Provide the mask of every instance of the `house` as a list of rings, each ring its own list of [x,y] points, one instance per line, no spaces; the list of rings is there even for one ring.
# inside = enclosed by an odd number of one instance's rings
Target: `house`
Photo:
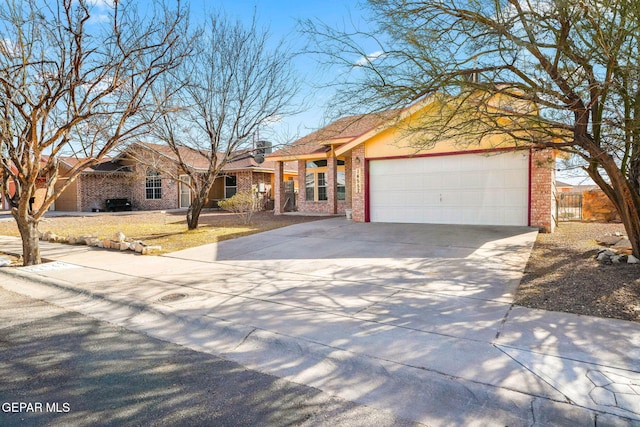
[[[596,185],[587,185],[589,184],[575,185],[571,184],[560,181],[556,181],[556,189],[558,193],[569,193],[582,194],[582,193],[594,190],[598,190],[599,187]]]
[[[103,158],[99,163],[83,169],[59,196],[54,203],[51,209],[57,211],[78,211],[82,212],[104,210],[105,199],[118,198],[130,198],[130,189],[135,179],[134,169],[111,158]],[[68,183],[70,171],[81,161],[75,157],[58,157],[59,169],[58,176],[55,186],[57,192]]]
[[[4,210],[7,211],[11,210],[11,199],[16,196],[16,183],[9,174],[6,184],[6,192],[3,187],[4,183],[0,181],[0,211]],[[47,195],[46,184],[47,180],[45,176],[40,176],[36,179],[35,186],[35,192],[30,202],[31,209],[38,209],[42,204]],[[13,164],[10,164],[12,174],[17,175],[18,171],[17,167]],[[47,156],[43,156],[41,159],[41,166],[46,163]]]
[[[188,208],[193,196],[189,186],[181,182],[189,179],[179,167],[177,155],[166,145],[143,143],[133,143],[126,148],[114,159],[106,159],[94,166],[84,169],[70,185],[61,194],[55,204],[55,211],[89,211],[104,210],[106,199],[125,198],[131,201],[134,210],[154,210]],[[266,161],[260,164],[256,162],[251,152],[235,153],[232,160],[223,167],[223,175],[217,178],[209,194],[209,202],[206,207],[217,207],[217,201],[230,197],[238,191],[255,190],[266,200],[272,200],[274,166],[273,162]],[[187,166],[203,173],[208,169],[208,158],[193,148],[181,147],[180,156]],[[69,157],[61,157],[60,162],[60,174],[58,178],[57,188],[65,184],[67,173],[79,160]],[[292,181],[297,173],[286,166],[284,176]]]
[[[411,132],[412,123],[425,119],[437,124],[440,99],[429,98],[406,109],[342,118],[266,157],[275,163],[275,213],[282,213],[284,204],[283,168],[284,162],[297,162],[298,211],[330,214],[351,213],[354,221],[365,222],[432,223],[532,226],[551,232],[554,226],[553,185],[555,178],[555,150],[519,145],[502,135],[493,134],[479,141],[469,141],[465,144],[444,138],[428,149],[417,151],[411,143],[421,136],[419,131]]]
[[[566,183],[562,181],[556,180],[555,184],[556,190],[559,193],[569,193],[573,191],[574,187],[572,184]]]
[[[9,177],[6,184],[7,188],[3,188],[5,184],[0,179],[0,211],[5,210],[10,210],[11,208],[10,202],[6,197],[13,197],[15,193],[15,183],[12,178]],[[17,170],[12,163],[10,166],[13,173],[17,173]]]

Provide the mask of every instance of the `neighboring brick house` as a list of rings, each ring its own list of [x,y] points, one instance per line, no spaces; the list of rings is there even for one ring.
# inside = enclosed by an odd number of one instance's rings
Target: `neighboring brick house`
[[[267,159],[276,162],[275,214],[283,212],[284,196],[282,163],[294,161],[298,162],[298,211],[342,215],[350,210],[354,221],[535,226],[552,232],[555,225],[553,186],[555,179],[555,150],[509,145],[506,137],[494,134],[486,140],[459,145],[445,139],[426,150],[417,150],[405,142],[420,135],[407,135],[409,120],[424,120],[423,116],[439,109],[431,107],[428,101],[406,109],[374,114],[345,117],[273,153]]]
[[[0,178],[0,211],[6,210],[10,210],[11,206],[10,202],[6,197],[13,197],[15,193],[15,183],[10,177],[7,181],[7,186],[6,191],[3,187],[3,183]],[[11,163],[11,167],[12,173],[17,173],[16,167],[12,164]]]
[[[135,175],[132,169],[110,158],[105,158],[99,163],[83,170],[56,199],[52,209],[58,211],[89,211],[104,210],[106,199],[117,198],[132,198],[132,186]],[[55,187],[57,191],[67,183],[68,171],[80,161],[75,157],[59,157],[59,175]]]
[[[68,211],[81,211],[104,210],[106,200],[113,198],[125,198],[130,200],[134,210],[154,210],[187,208],[192,200],[190,188],[179,181],[188,179],[178,168],[175,154],[165,145],[142,143],[136,143],[130,145],[114,159],[106,159],[97,165],[82,171],[75,181],[68,186],[55,203],[55,210]],[[223,167],[223,175],[217,178],[210,192],[207,207],[217,207],[217,201],[227,198],[240,191],[255,190],[266,200],[273,198],[273,185],[274,163],[266,161],[259,165],[248,151],[235,155],[233,160]],[[181,148],[181,156],[186,163],[197,171],[205,172],[208,167],[208,159],[194,149]],[[58,188],[62,185],[65,179],[65,171],[70,169],[78,160],[73,158],[61,158]],[[297,172],[287,167],[285,177],[293,179]]]

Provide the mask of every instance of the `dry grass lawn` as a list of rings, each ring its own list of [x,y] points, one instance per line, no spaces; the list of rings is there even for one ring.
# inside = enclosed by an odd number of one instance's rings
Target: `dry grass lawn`
[[[321,217],[280,215],[276,216],[269,212],[257,212],[249,225],[244,225],[236,215],[230,213],[215,211],[206,211],[200,216],[199,229],[188,231],[184,212],[128,212],[112,214],[87,214],[83,216],[58,216],[43,218],[38,226],[41,232],[50,231],[60,236],[94,236],[100,238],[111,238],[116,232],[123,232],[128,239],[140,240],[149,245],[160,245],[162,249],[161,254],[256,233],[299,223],[322,219]],[[0,235],[20,236],[14,221],[1,221],[0,226]]]

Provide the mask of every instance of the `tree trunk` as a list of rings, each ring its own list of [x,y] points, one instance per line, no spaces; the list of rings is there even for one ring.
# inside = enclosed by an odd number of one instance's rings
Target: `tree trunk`
[[[187,220],[188,230],[193,230],[197,229],[198,225],[199,219],[200,214],[204,206],[204,200],[199,197],[195,197],[191,203],[187,211]]]
[[[39,243],[38,221],[34,219],[31,215],[21,215],[14,209],[13,215],[16,221],[22,239],[23,257],[23,262],[25,266],[40,264],[42,262],[41,257]]]
[[[602,154],[599,159],[600,163],[610,180],[610,186],[605,182],[599,174],[593,170],[588,170],[589,174],[609,198],[617,209],[626,232],[632,246],[634,256],[640,258],[640,197],[624,175],[615,161],[611,156]]]

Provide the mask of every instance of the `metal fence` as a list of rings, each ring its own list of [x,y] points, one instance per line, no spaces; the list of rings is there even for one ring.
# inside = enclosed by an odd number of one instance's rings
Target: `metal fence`
[[[582,220],[583,196],[581,193],[560,193],[556,195],[556,201],[557,217],[559,221],[563,221]]]

